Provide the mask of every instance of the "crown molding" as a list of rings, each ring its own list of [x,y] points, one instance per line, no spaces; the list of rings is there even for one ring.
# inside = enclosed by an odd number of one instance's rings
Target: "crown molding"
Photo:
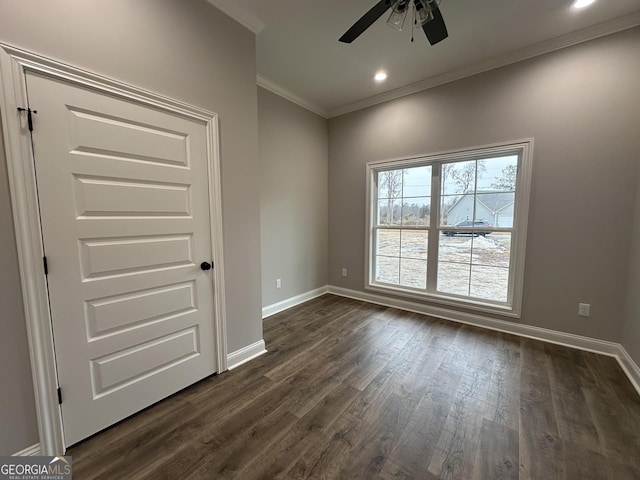
[[[271,92],[284,98],[289,101],[310,111],[326,119],[329,115],[328,111],[318,106],[291,92],[285,88],[270,80],[262,75],[258,74],[257,77],[257,85]]]
[[[635,27],[640,25],[640,11],[621,17],[552,39],[545,41],[466,67],[439,75],[396,89],[355,102],[329,111],[328,118],[332,118],[412,94],[441,85],[538,56],[604,36]]]
[[[220,10],[224,13],[244,26],[257,35],[259,33],[267,26],[257,18],[236,5],[233,0],[206,0],[212,5]]]

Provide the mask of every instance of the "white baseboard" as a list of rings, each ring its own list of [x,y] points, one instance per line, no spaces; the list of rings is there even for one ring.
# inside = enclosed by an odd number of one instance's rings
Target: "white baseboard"
[[[329,286],[325,286],[306,292],[290,298],[265,307],[262,310],[262,317],[263,319],[292,307],[300,304],[325,294],[328,293]]]
[[[433,316],[443,319],[538,340],[578,349],[611,356],[616,359],[636,390],[640,395],[640,369],[621,344],[593,338],[571,334],[509,321],[490,318],[475,314],[447,309],[415,302],[387,297],[329,285],[328,293],[367,302]]]
[[[41,450],[39,442],[18,452],[12,455],[13,456],[38,456],[41,454]]]
[[[264,340],[261,340],[252,344],[235,351],[227,355],[228,370],[235,368],[267,352]]]
[[[437,317],[443,319],[503,332],[525,337],[603,354],[611,356],[616,356],[619,350],[620,344],[566,333],[518,323],[511,321],[495,319],[475,314],[447,309],[405,300],[385,297],[378,295],[337,287],[329,286],[329,292],[337,295],[373,303]]]
[[[621,367],[638,393],[640,394],[640,368],[637,364],[621,344],[619,353],[616,357],[621,366]]]

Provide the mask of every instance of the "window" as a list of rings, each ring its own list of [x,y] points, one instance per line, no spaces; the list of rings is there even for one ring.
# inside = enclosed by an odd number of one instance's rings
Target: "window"
[[[532,141],[521,142],[408,159],[368,164],[369,199],[367,252],[369,257],[366,282],[367,288],[412,297],[425,298],[434,301],[519,316],[520,309],[530,181]]]

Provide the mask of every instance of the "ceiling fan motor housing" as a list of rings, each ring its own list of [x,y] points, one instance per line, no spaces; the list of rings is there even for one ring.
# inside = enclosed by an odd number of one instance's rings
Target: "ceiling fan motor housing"
[[[448,37],[448,33],[441,13],[439,9],[440,0],[380,0],[380,1],[361,17],[338,41],[345,43],[351,43],[357,38],[387,11],[391,9],[392,11],[387,24],[398,30],[402,30],[408,11],[413,1],[416,28],[422,28],[430,44],[434,45]]]

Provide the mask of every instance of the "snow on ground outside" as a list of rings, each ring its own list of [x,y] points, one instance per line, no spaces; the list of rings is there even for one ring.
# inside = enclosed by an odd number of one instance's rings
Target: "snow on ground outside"
[[[495,232],[485,236],[458,235],[451,237],[441,235],[439,241],[438,291],[498,301],[507,301],[507,296],[511,235]],[[380,230],[378,244],[377,281],[424,289],[426,285],[427,269],[427,246],[428,232],[411,230]]]

